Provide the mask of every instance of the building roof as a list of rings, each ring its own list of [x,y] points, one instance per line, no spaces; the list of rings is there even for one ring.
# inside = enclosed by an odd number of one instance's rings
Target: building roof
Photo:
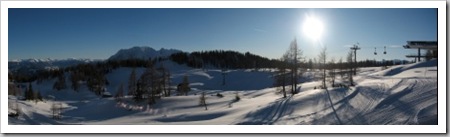
[[[407,41],[407,45],[402,46],[407,49],[419,49],[417,48],[424,49],[437,49],[437,41]]]

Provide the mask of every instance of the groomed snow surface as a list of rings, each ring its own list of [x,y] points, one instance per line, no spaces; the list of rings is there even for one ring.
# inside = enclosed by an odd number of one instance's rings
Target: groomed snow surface
[[[170,69],[172,74],[172,83],[180,83],[184,75],[188,75],[192,91],[186,96],[179,96],[163,97],[154,106],[147,106],[145,102],[141,103],[134,103],[130,96],[126,97],[122,103],[118,103],[114,98],[101,98],[96,96],[83,85],[81,92],[76,92],[69,89],[58,91],[51,89],[55,79],[43,82],[39,84],[33,83],[33,88],[39,90],[47,99],[43,102],[20,101],[9,95],[9,106],[17,103],[23,114],[17,118],[9,117],[8,124],[67,124],[122,125],[134,124],[171,125],[227,125],[231,124],[262,125],[268,124],[283,125],[309,124],[318,125],[341,124],[351,125],[420,124],[437,124],[437,60],[412,64],[393,66],[384,70],[378,67],[374,68],[360,68],[359,73],[355,78],[356,86],[348,88],[339,87],[324,89],[314,89],[320,85],[320,79],[314,77],[314,71],[303,74],[311,79],[296,87],[301,91],[292,97],[289,93],[286,99],[278,92],[281,88],[273,87],[273,70],[228,70],[225,75],[226,83],[222,86],[222,71],[217,69],[195,69],[169,62],[163,64]],[[126,91],[131,68],[120,68],[107,75],[110,85],[107,90],[114,95],[119,85],[123,83]],[[51,107],[54,102],[62,103],[62,115],[60,119],[52,119]],[[206,92],[207,111],[203,106],[199,106],[200,92]],[[345,78],[337,77],[337,83],[345,83]],[[144,68],[138,68],[136,72],[139,76],[143,73]],[[217,97],[217,93],[221,93],[224,97]],[[236,102],[236,94],[241,98]],[[48,99],[51,95],[54,99]],[[9,109],[10,113],[15,110]]]

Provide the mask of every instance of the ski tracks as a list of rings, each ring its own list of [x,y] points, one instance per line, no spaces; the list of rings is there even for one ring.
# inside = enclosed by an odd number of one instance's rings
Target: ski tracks
[[[292,96],[288,96],[287,98],[282,98],[278,99],[270,105],[264,108],[248,113],[246,117],[250,119],[243,122],[240,122],[236,124],[240,124],[249,125],[247,124],[256,125],[272,125],[285,115],[290,101],[292,98]]]
[[[279,120],[280,118],[284,116],[285,113],[289,102],[293,96],[289,96],[286,98],[282,98],[281,101],[277,101],[272,107],[274,107],[272,110],[271,108],[269,113],[268,111],[265,116],[262,119],[264,124],[272,124]]]

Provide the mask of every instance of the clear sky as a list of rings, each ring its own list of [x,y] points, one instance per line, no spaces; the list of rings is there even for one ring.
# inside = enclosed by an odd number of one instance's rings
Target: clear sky
[[[136,46],[148,46],[155,49],[166,48],[172,48],[190,52],[195,51],[221,49],[252,53],[270,58],[279,58],[288,48],[291,41],[296,37],[300,49],[302,49],[306,58],[317,58],[321,47],[326,45],[330,57],[345,59],[350,45],[359,42],[361,48],[358,52],[357,59],[406,59],[405,54],[418,52],[414,50],[407,50],[402,47],[408,40],[437,40],[437,9],[232,9],[96,9],[9,9],[9,33],[9,47],[8,56],[9,60],[35,58],[39,59],[48,58],[58,59],[75,58],[107,59],[119,50]],[[308,16],[317,18],[323,25],[323,33],[317,41],[306,36],[302,30],[302,26]],[[387,55],[380,55],[383,50],[383,46],[387,46]],[[377,46],[377,57],[372,53]]]

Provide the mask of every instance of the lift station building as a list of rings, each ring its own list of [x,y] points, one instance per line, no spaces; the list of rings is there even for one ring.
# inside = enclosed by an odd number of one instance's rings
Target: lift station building
[[[421,60],[421,58],[437,58],[437,41],[407,41],[407,45],[402,46],[406,49],[417,49],[417,54],[414,54],[406,55],[407,58],[415,58],[416,62],[420,62]],[[432,54],[427,54],[423,55],[421,54],[421,50],[425,50]]]

